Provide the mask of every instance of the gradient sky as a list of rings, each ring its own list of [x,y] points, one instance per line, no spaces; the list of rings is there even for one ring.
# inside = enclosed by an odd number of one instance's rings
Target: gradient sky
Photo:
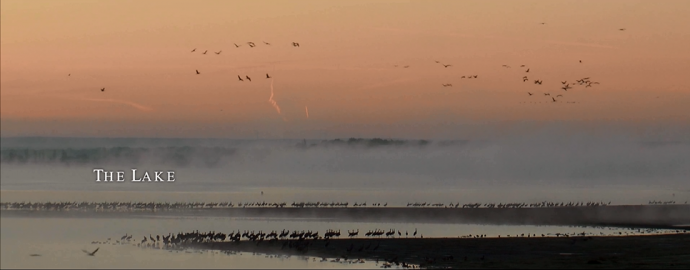
[[[392,0],[302,1],[60,0],[2,0],[0,9],[1,61],[0,75],[2,136],[49,135],[73,136],[250,137],[322,137],[363,136],[412,137],[459,136],[456,131],[490,122],[541,121],[591,123],[613,122],[641,126],[666,122],[677,125],[690,122],[690,21],[690,1],[583,1],[396,1]],[[585,76],[601,83],[591,88],[579,86],[564,93],[560,81],[572,82]],[[272,80],[264,78],[267,72],[273,77],[273,99],[280,108],[281,115],[269,101]],[[545,81],[542,86],[521,82],[524,75]],[[558,104],[542,93],[563,94]],[[253,82],[239,82],[236,75],[251,75]],[[480,78],[469,80],[459,77],[472,74]],[[434,60],[454,65],[445,69]],[[258,44],[254,49],[247,46],[248,40]],[[301,43],[299,48],[292,47],[292,41]]]

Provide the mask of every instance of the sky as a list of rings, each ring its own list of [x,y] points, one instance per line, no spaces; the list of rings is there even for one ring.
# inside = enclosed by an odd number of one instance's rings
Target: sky
[[[358,136],[373,137],[424,138],[468,136],[483,126],[492,131],[518,123],[575,123],[579,125],[621,126],[630,129],[659,129],[659,125],[690,128],[690,83],[686,75],[690,65],[690,1],[582,1],[507,1],[297,0],[293,1],[71,0],[3,0],[0,4],[0,119],[2,136],[82,136],[115,137],[313,138]],[[561,81],[571,84],[585,76],[598,83],[588,88],[578,85],[564,92]],[[252,80],[238,81],[237,76],[250,76]],[[468,75],[478,75],[473,79],[461,78]]]

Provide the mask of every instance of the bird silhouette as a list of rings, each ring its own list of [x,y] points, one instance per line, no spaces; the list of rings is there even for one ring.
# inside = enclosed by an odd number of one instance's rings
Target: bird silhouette
[[[267,45],[272,45],[270,43],[263,41],[263,43]]]
[[[252,79],[248,76],[246,76],[246,80],[247,78],[250,82],[251,80]]]
[[[68,76],[71,76],[71,74],[68,74]]]
[[[83,252],[90,256],[95,256],[95,253],[101,248],[98,248],[92,252],[89,252],[85,250],[82,250]]]
[[[234,44],[236,48],[238,48],[242,45],[239,45],[235,43]]]
[[[266,76],[267,80],[269,78],[271,78],[267,72]]]
[[[200,73],[197,69],[196,72],[197,75],[200,74]]]
[[[207,54],[207,50],[206,50],[201,54]]]
[[[532,96],[534,94],[529,92],[528,91],[529,96]]]
[[[453,66],[449,64],[447,65],[443,64],[445,65],[443,65],[445,69],[446,68],[451,66]]]
[[[239,82],[240,81],[244,81],[240,75],[238,75]]]
[[[221,54],[222,50],[218,52],[213,52],[218,55]]]
[[[105,88],[101,88],[101,91],[104,92],[105,90]]]
[[[627,29],[625,28],[620,28],[619,31],[624,31]]]
[[[300,44],[296,42],[292,42],[293,46],[295,47],[299,47],[300,45]]]
[[[553,96],[552,98],[553,102],[556,102],[556,100]]]
[[[255,48],[255,44],[252,42],[247,42],[248,45],[253,48],[254,46]]]
[[[526,71],[528,73],[530,71],[529,67]]]
[[[190,52],[195,52],[196,50],[196,48],[195,48]]]

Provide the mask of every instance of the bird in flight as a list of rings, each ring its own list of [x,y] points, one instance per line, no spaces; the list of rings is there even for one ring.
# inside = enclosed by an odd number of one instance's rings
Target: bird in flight
[[[296,42],[292,42],[293,46],[295,47],[299,47],[300,45],[300,44]]]
[[[240,48],[238,47],[242,46],[235,43],[233,44],[237,47],[235,48]]]
[[[197,75],[200,74],[200,73],[197,69],[196,72]]]
[[[502,67],[509,68],[511,67],[507,65],[502,65]]]
[[[244,81],[240,75],[238,75],[239,82],[240,81]]]
[[[70,74],[67,75],[70,76],[71,76],[71,72]]]
[[[105,88],[101,88],[101,91],[104,92],[105,90]]]
[[[556,96],[558,97],[563,97],[563,96],[559,94],[559,95]]]
[[[579,60],[579,63],[582,63],[582,60]]]
[[[83,252],[90,256],[95,256],[95,253],[101,248],[98,248],[92,252],[89,252],[85,250],[82,250]]]
[[[222,50],[218,52],[213,52],[218,55],[221,54]]]
[[[445,65],[443,65],[445,69],[446,68],[451,66],[453,66],[449,64],[447,65],[443,64]]]
[[[266,76],[267,80],[269,78],[271,78],[267,72]]]
[[[195,48],[190,52],[195,52],[196,50],[196,48]]]
[[[255,44],[252,42],[247,42],[248,45],[253,48],[254,46],[255,48]]]
[[[562,84],[566,85],[567,83],[567,81],[562,81]]]
[[[627,29],[625,28],[620,28],[619,31],[624,31]]]
[[[539,24],[545,25],[545,22],[543,22]]]
[[[534,94],[529,92],[528,91],[529,96],[532,96]]]
[[[207,50],[206,49],[203,53],[203,54],[207,54]]]
[[[270,43],[263,41],[263,43],[267,45],[272,45]]]
[[[550,96],[550,93],[544,93],[545,96]]]
[[[409,65],[405,66],[403,67],[405,68],[409,68]]]
[[[251,80],[251,78],[250,77],[246,75],[246,80],[247,78],[250,82]]]
[[[436,63],[440,63],[440,61],[435,61]]]
[[[530,69],[528,68],[526,71],[526,73],[529,73]]]
[[[553,102],[557,102],[557,101],[553,96],[552,98]]]
[[[473,75],[473,78],[477,78],[479,76],[477,75]]]
[[[450,87],[448,86],[452,87],[452,84],[441,84],[445,87]]]

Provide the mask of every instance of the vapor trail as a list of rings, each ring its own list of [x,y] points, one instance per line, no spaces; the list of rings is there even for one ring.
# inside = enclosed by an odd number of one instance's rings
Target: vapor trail
[[[133,107],[142,111],[153,111],[153,109],[140,104],[129,101],[110,99],[104,99],[84,98],[79,98],[79,100],[92,101],[101,102],[105,102],[118,103],[128,105]]]
[[[273,100],[274,91],[273,86],[273,79],[271,79],[271,84],[270,86],[271,90],[271,94],[268,101],[275,108],[279,115],[281,115],[281,111],[280,108],[275,100]],[[283,120],[286,121],[288,121],[284,118],[283,116]]]
[[[506,37],[487,35],[482,36],[476,35],[471,35],[449,32],[442,32],[430,33],[427,31],[407,29],[396,28],[374,27],[370,27],[370,29],[381,31],[395,32],[411,34],[416,34],[448,36],[468,38],[474,38],[493,39],[515,41],[529,41],[532,39],[527,39]],[[612,49],[616,49],[619,47],[612,46],[593,43],[572,42],[552,40],[545,40],[537,39],[531,41],[538,41],[553,44],[572,46],[588,47],[599,48]]]
[[[309,115],[307,106],[305,106],[306,117],[309,118]]]

